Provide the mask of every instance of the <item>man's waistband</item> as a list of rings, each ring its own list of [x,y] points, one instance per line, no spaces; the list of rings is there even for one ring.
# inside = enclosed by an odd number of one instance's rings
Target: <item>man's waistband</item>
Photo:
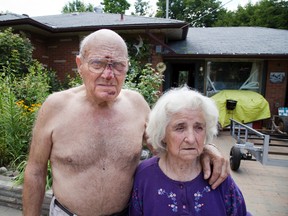
[[[71,212],[65,207],[55,198],[54,199],[54,204],[56,205],[68,215],[71,216],[76,216],[78,215],[74,214]],[[123,211],[109,215],[107,216],[128,216],[129,214],[129,207],[126,207]]]
[[[66,208],[55,198],[54,200],[54,204],[57,206],[68,215],[71,216],[77,216],[71,212]]]

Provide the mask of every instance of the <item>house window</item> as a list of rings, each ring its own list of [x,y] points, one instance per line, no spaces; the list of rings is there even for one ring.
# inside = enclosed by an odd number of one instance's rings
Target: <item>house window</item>
[[[211,96],[216,93],[222,90],[227,89],[235,89],[233,90],[243,89],[255,91],[260,93],[260,77],[259,73],[261,64],[260,62],[226,62],[209,61],[207,64],[206,95]]]

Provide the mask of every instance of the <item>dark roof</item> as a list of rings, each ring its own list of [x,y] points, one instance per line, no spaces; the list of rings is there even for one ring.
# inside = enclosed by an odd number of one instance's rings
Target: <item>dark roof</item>
[[[258,27],[212,27],[210,28],[189,28],[188,34],[186,40],[172,42],[168,44],[177,54],[208,55],[244,55],[255,55],[253,56],[262,55],[283,55],[288,56],[288,30],[283,30]]]
[[[28,17],[27,15],[21,15],[12,13],[8,13],[6,14],[0,14],[0,22],[3,21],[15,20],[20,19],[24,19]]]
[[[159,26],[160,25],[171,25],[175,26],[176,25],[183,26],[186,24],[185,22],[171,19],[155,18],[141,16],[125,15],[118,14],[102,13],[87,12],[83,13],[74,13],[57,15],[33,17],[33,19],[50,27],[54,29],[61,28],[70,28],[77,27],[75,28],[86,26],[84,27],[93,26],[121,26],[125,25],[125,26],[129,25],[145,27],[146,26],[153,27],[153,25]]]
[[[164,32],[169,39],[175,40],[184,39],[186,36],[188,27],[186,22],[173,19],[169,19],[150,17],[127,15],[104,13],[85,12],[81,13],[74,13],[54,15],[30,17],[26,15],[8,14],[0,14],[0,26],[11,26],[15,28],[22,28],[18,25],[31,25],[32,28],[38,28],[45,31],[48,33],[55,33],[89,31],[93,31],[100,28],[107,28],[115,30],[144,30],[148,29],[154,32]]]

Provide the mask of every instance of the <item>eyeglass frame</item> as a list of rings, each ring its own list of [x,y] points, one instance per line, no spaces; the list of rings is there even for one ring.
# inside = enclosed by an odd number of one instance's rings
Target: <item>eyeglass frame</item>
[[[108,64],[112,70],[114,75],[117,76],[125,75],[126,74],[128,70],[129,60],[128,58],[118,59],[120,61],[117,61],[105,58],[97,58],[99,57],[92,58],[88,60],[82,56],[81,58],[88,64],[88,68],[90,72],[98,74],[102,74],[107,67]],[[97,69],[92,66],[91,63],[92,62],[96,60],[97,62],[97,59],[100,63],[104,64],[101,68]],[[122,64],[123,68],[123,71],[118,71],[114,65],[116,63]],[[91,69],[92,67],[92,71]]]

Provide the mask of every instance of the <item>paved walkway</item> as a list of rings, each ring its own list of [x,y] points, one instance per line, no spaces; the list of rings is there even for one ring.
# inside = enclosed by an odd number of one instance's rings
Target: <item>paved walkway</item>
[[[288,216],[288,167],[270,166],[263,166],[260,162],[256,161],[249,161],[241,160],[240,168],[236,172],[231,170],[231,174],[234,179],[244,195],[248,210],[252,213],[253,216]],[[230,136],[229,131],[224,131],[226,132],[221,132],[215,142],[219,147],[225,156],[229,157],[231,147],[235,144],[235,139]],[[288,141],[287,143],[287,151],[288,149]]]
[[[237,172],[231,171],[231,174],[243,193],[249,211],[255,216],[288,216],[288,167],[266,166],[257,161],[241,161],[240,169]],[[225,156],[229,158],[230,149],[236,141],[230,136],[228,131],[220,133],[215,142],[219,147]],[[18,210],[0,206],[0,216],[21,216],[22,212]]]
[[[22,211],[11,208],[10,208],[3,206],[0,205],[0,215],[3,216],[22,216]]]

